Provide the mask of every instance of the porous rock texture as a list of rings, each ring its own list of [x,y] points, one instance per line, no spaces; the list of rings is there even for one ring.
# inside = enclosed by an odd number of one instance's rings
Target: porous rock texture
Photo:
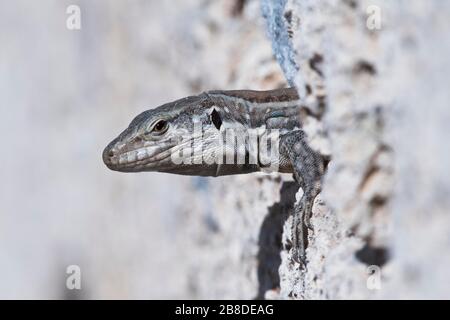
[[[449,124],[450,25],[448,1],[398,0],[285,0],[61,1],[17,1],[0,3],[0,35],[5,46],[0,53],[1,105],[8,107],[0,128],[7,152],[3,157],[1,196],[0,271],[3,276],[1,298],[200,298],[237,299],[450,298],[450,229]],[[321,193],[315,201],[305,270],[293,262],[288,249],[293,204],[302,194],[289,174],[255,174],[214,178],[198,178],[149,173],[129,175],[108,171],[101,162],[101,149],[141,111],[187,95],[213,89],[269,89],[295,85],[311,112],[304,127],[313,148],[332,156]],[[65,28],[66,8],[73,3],[81,8],[82,30],[70,31]],[[82,272],[82,290],[66,289],[66,266],[79,265]],[[376,12],[382,17],[379,30],[376,26]]]
[[[331,154],[332,159],[323,183],[323,192],[316,198],[312,220],[314,232],[310,232],[306,270],[293,262],[287,247],[290,237],[292,205],[303,193],[287,175],[229,177],[208,182],[207,197],[213,207],[211,214],[216,223],[207,245],[196,254],[198,268],[192,283],[199,297],[293,299],[439,298],[450,297],[450,292],[446,285],[450,277],[446,267],[450,257],[448,204],[449,170],[445,167],[449,159],[449,149],[442,146],[442,139],[448,134],[444,123],[450,113],[446,105],[450,100],[445,88],[449,65],[446,59],[449,49],[444,30],[450,30],[445,14],[448,5],[438,1],[432,1],[425,5],[422,1],[262,0],[261,8],[274,56],[280,65],[288,85],[295,85],[313,115],[306,121],[305,128],[312,146],[324,154]],[[257,81],[250,84],[238,76],[224,86],[261,89],[266,87]],[[255,1],[237,1],[244,4],[240,20],[254,19]],[[264,70],[266,63],[253,60],[255,70]],[[247,61],[247,53],[236,57],[236,61]],[[435,48],[431,61],[429,48]],[[240,42],[238,32],[233,41]],[[279,85],[271,80],[270,87]],[[199,255],[207,261],[197,260]]]
[[[293,262],[287,247],[296,185],[286,177],[257,178],[260,185],[254,188],[255,177],[231,177],[211,186],[212,194],[223,207],[215,212],[225,245],[221,248],[227,272],[234,269],[232,278],[217,277],[217,269],[211,275],[217,285],[212,296],[280,299],[449,298],[450,291],[446,285],[450,277],[447,267],[450,257],[450,221],[448,201],[449,171],[446,167],[450,149],[443,147],[443,138],[449,134],[444,121],[450,114],[447,104],[450,100],[447,89],[449,41],[445,40],[445,30],[449,31],[449,22],[444,15],[449,5],[435,0],[425,4],[421,1],[309,1],[305,0],[277,1],[264,0],[261,5],[274,54],[281,66],[288,84],[295,85],[313,115],[304,127],[314,148],[333,157],[323,183],[323,191],[316,200],[312,220],[314,231],[309,234],[308,262],[306,270]],[[229,288],[217,295],[218,288],[225,288],[225,282]],[[243,194],[236,195],[236,185]],[[206,291],[212,289],[207,279]],[[198,279],[206,274],[198,272]],[[301,189],[295,197],[301,198]],[[230,215],[233,206],[237,211]],[[434,55],[430,60],[431,47]]]
[[[296,59],[279,59],[287,78],[306,94],[305,98],[313,109],[319,107],[331,149],[332,161],[324,180],[321,201],[317,201],[312,222],[315,231],[310,237],[307,270],[300,272],[290,264],[284,251],[280,271],[280,296],[310,299],[335,298],[450,298],[448,265],[450,257],[450,223],[448,193],[450,185],[448,163],[450,152],[444,141],[449,132],[444,122],[449,116],[449,93],[447,89],[450,67],[447,57],[450,49],[450,43],[445,36],[450,29],[450,21],[445,17],[450,4],[439,1],[319,1],[297,0],[276,2],[268,0],[263,2],[263,8],[277,57],[295,52]],[[283,33],[289,34],[291,50],[277,42]]]

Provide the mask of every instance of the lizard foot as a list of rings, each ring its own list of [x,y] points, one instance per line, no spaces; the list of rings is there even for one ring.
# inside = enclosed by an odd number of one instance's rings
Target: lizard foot
[[[320,186],[321,178],[324,172],[324,162],[322,156],[310,148],[306,141],[304,132],[300,130],[296,130],[282,136],[280,142],[280,155],[291,162],[294,173],[294,178],[299,185],[303,190],[303,195],[299,202],[294,207],[294,211],[291,235],[293,246],[293,253],[294,261],[299,262],[302,266],[306,267],[306,249],[308,246],[308,230],[314,231],[313,227],[310,221],[312,213],[312,207],[315,199],[320,190]]]

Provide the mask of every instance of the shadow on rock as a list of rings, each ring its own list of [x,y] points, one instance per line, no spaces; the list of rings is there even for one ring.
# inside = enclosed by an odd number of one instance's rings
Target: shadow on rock
[[[282,238],[283,226],[292,211],[295,201],[295,195],[300,187],[294,182],[284,182],[280,190],[280,201],[269,207],[268,213],[262,224],[259,236],[258,268],[257,272],[259,285],[258,292],[256,299],[264,299],[265,291],[279,288],[280,281],[278,269],[281,263],[280,253],[282,249]]]

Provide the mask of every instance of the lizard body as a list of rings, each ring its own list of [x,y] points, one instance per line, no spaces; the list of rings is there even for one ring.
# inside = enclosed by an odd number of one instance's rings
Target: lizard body
[[[304,192],[299,202],[295,205],[293,227],[291,236],[297,262],[305,263],[305,251],[307,244],[307,228],[311,228],[309,221],[314,200],[320,190],[320,181],[325,170],[328,158],[311,149],[302,130],[302,104],[295,87],[266,91],[239,90],[227,91],[211,91],[181,99],[144,112],[138,115],[123,132],[106,147],[103,153],[103,161],[112,170],[126,172],[154,171],[187,175],[206,176],[218,176],[249,173],[260,171],[275,171],[293,174],[295,179]],[[229,144],[230,139],[235,143]]]

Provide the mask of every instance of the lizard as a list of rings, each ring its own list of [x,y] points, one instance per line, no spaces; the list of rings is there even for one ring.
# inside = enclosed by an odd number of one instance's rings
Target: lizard
[[[102,155],[105,165],[111,170],[123,172],[135,172],[152,171],[186,175],[219,177],[218,176],[241,174],[263,171],[269,172],[274,171],[293,174],[294,179],[304,192],[301,199],[295,203],[293,215],[290,244],[293,260],[306,267],[306,249],[308,245],[308,232],[313,230],[310,221],[314,200],[321,190],[321,180],[330,160],[329,156],[321,154],[310,147],[305,133],[302,129],[302,108],[305,108],[295,88],[284,88],[266,91],[244,90],[216,90],[204,92],[198,95],[186,97],[143,112],[135,117],[124,131],[105,147]],[[237,132],[240,138],[245,130],[256,130],[255,139],[241,139],[241,144],[228,146],[220,143],[226,132],[231,130]],[[233,161],[225,161],[223,157],[231,155]],[[174,160],[173,154],[184,154]],[[272,140],[268,144],[270,132],[277,133],[270,136]],[[195,130],[200,126],[201,130]]]

